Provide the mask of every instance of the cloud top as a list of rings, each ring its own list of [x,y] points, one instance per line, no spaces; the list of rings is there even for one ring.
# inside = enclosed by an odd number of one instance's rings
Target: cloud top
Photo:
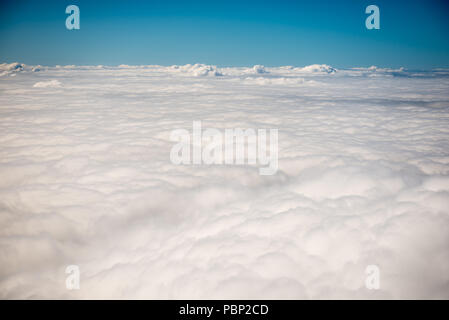
[[[61,82],[58,80],[49,80],[47,81],[43,81],[37,82],[32,86],[35,88],[58,88],[62,86]]]
[[[2,66],[2,71],[17,75],[0,78],[0,160],[0,298],[188,298],[281,299],[335,298],[348,299],[449,298],[449,79],[447,69],[424,72],[375,68],[357,68],[332,71],[329,66],[297,67],[263,67],[266,72],[256,73],[253,67],[222,68],[197,64],[176,67],[156,66],[76,66],[42,67],[41,72],[32,72],[32,66]],[[279,169],[274,176],[261,176],[255,166],[175,165],[170,162],[170,131],[177,129],[191,130],[193,121],[201,120],[204,128],[279,129]],[[80,290],[66,290],[67,265],[78,265],[81,271]],[[370,265],[379,266],[380,290],[367,290],[365,269]]]

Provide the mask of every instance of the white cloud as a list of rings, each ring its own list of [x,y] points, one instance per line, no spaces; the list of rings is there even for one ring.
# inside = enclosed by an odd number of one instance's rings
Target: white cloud
[[[270,78],[266,77],[258,77],[256,78],[252,77],[248,77],[244,80],[246,84],[268,85],[291,86],[303,85],[305,84],[309,85],[313,85],[317,83],[312,80],[306,81],[302,78],[296,77],[274,77]]]
[[[295,67],[265,68],[269,73],[255,74],[253,68],[219,68],[199,64],[175,67],[145,66],[44,68],[41,72],[22,72],[16,78],[5,77],[0,80],[0,160],[0,298],[406,298],[448,298],[449,268],[449,79],[445,70],[424,73],[371,69],[349,69],[330,74],[325,67]],[[177,166],[170,162],[170,130],[181,128],[190,129],[194,120],[201,120],[205,128],[279,128],[279,170],[275,176],[260,176],[255,166]],[[81,271],[81,290],[68,292],[65,287],[65,267],[78,264]],[[381,274],[380,291],[365,289],[365,267],[373,264],[379,266]],[[35,90],[33,83],[51,87],[62,82],[67,90]],[[214,78],[215,71],[224,76]]]
[[[0,76],[13,75],[15,75],[16,72],[20,72],[24,70],[25,66],[24,64],[20,64],[20,63],[15,62],[13,63],[4,63],[0,64]]]
[[[25,65],[15,62],[13,63],[4,63],[0,64],[0,70],[3,71],[18,71],[23,70],[24,66]]]
[[[50,80],[48,81],[43,81],[37,82],[32,86],[35,88],[57,88],[62,86],[61,82],[58,80]]]
[[[186,64],[188,65],[180,66],[172,66],[171,69],[174,70],[182,72],[188,73],[195,76],[221,76],[222,74],[217,70],[216,66],[213,66],[201,64],[196,64],[192,65],[190,64]]]
[[[265,68],[264,66],[260,65],[257,65],[253,66],[253,71],[258,74],[268,73]]]
[[[328,65],[323,64],[319,65],[320,64],[313,64],[315,65],[311,65],[301,68],[295,68],[296,71],[307,73],[320,73],[331,74],[336,72],[338,71],[334,68]]]

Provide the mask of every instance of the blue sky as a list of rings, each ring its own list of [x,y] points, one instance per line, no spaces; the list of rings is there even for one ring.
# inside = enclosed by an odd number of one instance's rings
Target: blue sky
[[[302,66],[317,63],[325,63],[339,68],[362,66],[404,67],[414,69],[428,69],[438,67],[449,67],[449,1],[443,0],[388,0],[281,1],[235,1],[231,0],[187,1],[105,1],[45,0],[25,1],[19,0],[9,1],[1,0],[0,5],[0,62],[16,61],[31,64],[54,65],[75,64],[79,65],[158,64],[165,65],[195,63],[203,63],[221,66],[247,66],[258,64],[269,66],[291,65]],[[81,15],[81,29],[68,31],[65,27],[66,14],[65,7],[71,4],[79,5]],[[367,30],[365,26],[365,7],[375,3],[380,9],[381,30]]]

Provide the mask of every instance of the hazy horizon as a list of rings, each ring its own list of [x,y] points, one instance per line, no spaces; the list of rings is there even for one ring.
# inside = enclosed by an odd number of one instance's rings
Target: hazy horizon
[[[176,0],[162,1],[89,1],[81,0],[66,2],[48,0],[40,1],[25,0],[13,1],[7,0],[0,3],[0,58],[4,61],[15,61],[28,64],[61,65],[116,65],[120,64],[137,65],[183,65],[196,62],[220,66],[247,66],[259,64],[269,66],[291,65],[300,66],[325,63],[338,68],[373,65],[391,68],[428,69],[449,67],[449,28],[446,14],[449,10],[449,2],[440,0],[422,1],[418,0],[376,1],[359,0],[323,1],[302,0],[294,1],[182,1]],[[380,12],[380,29],[369,30],[365,27],[366,7],[372,4],[378,5]],[[65,24],[68,15],[64,11],[69,4],[78,5],[80,12],[80,30],[67,30]]]

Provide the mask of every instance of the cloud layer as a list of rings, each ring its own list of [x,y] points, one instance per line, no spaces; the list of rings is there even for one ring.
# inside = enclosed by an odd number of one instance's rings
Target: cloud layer
[[[401,69],[361,68],[338,70],[328,66],[223,68],[198,64],[182,66],[56,67],[33,67],[2,64],[0,70],[0,177],[0,298],[310,298],[449,298],[449,71],[418,72]],[[259,176],[257,166],[183,166],[170,163],[170,132],[175,129],[191,129],[192,121],[202,121],[204,128],[279,128],[279,170],[275,176]],[[72,264],[79,265],[81,272],[81,290],[70,291],[65,288],[65,267]],[[365,268],[369,265],[379,265],[381,279],[379,291],[365,288]]]

